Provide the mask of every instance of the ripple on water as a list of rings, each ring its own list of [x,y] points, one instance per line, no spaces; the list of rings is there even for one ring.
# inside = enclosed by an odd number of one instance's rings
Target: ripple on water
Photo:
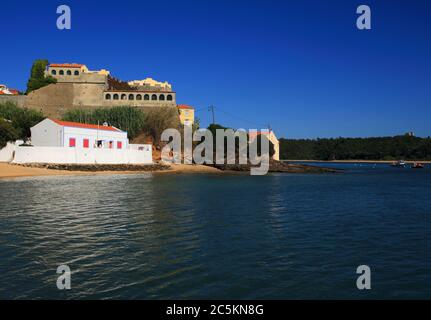
[[[431,225],[431,200],[428,194],[431,187],[431,171],[424,170],[420,177],[407,171],[394,173],[384,168],[362,167],[358,170],[338,175],[277,175],[264,177],[185,175],[150,175],[54,177],[0,181],[0,298],[37,298],[76,299],[80,298],[159,299],[243,298],[247,299],[288,298],[361,298],[355,287],[356,266],[369,263],[373,271],[373,291],[369,297],[384,298],[424,298],[430,295],[431,240],[429,232]],[[56,289],[56,270],[59,264],[68,264],[72,270],[72,292],[62,292]]]

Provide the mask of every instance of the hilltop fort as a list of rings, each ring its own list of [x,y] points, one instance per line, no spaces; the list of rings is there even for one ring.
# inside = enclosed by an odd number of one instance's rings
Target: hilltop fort
[[[135,80],[128,82],[124,82],[111,76],[110,71],[103,69],[95,71],[89,70],[86,65],[74,63],[53,63],[48,65],[45,71],[45,76],[49,76],[57,80],[53,83],[31,92],[25,96],[3,96],[1,102],[6,100],[15,102],[18,106],[41,110],[46,116],[55,117],[59,117],[67,111],[75,108],[86,109],[103,107],[126,106],[131,106],[145,109],[157,107],[171,107],[176,108],[176,93],[172,90],[172,86],[167,82],[159,82],[151,78],[147,78],[142,80]]]

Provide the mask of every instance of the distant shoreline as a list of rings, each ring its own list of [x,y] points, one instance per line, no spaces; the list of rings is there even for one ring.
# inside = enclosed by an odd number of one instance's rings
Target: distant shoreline
[[[390,164],[394,162],[396,160],[282,160],[280,161],[287,162],[311,162],[330,163],[379,163]],[[415,162],[422,163],[430,164],[431,162],[430,160],[420,161],[422,160],[407,160],[404,162],[411,164]]]

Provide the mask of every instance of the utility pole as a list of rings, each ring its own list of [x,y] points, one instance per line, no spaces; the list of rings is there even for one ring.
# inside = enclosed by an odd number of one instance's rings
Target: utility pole
[[[208,111],[211,111],[212,113],[212,124],[215,124],[215,119],[214,110],[214,106],[212,105],[210,105],[208,109]]]

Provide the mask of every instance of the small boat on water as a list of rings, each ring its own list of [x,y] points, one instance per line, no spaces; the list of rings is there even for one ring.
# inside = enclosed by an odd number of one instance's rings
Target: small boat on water
[[[406,166],[406,164],[404,160],[398,160],[400,161],[395,161],[391,163],[391,166],[394,167],[405,168]]]
[[[413,169],[420,169],[424,168],[424,164],[420,163],[414,162],[412,166]]]

